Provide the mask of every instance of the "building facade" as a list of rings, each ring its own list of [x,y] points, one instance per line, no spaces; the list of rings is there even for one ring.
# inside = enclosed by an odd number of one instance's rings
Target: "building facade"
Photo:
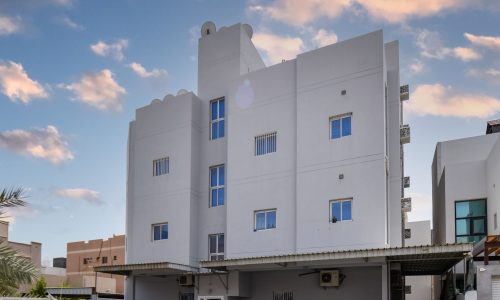
[[[148,266],[150,270],[164,266],[163,273],[129,272],[126,282],[126,299],[225,299],[233,297],[288,299],[311,296],[315,299],[328,299],[333,296],[348,299],[387,299],[388,266],[383,262],[348,262],[340,272],[328,276],[340,276],[342,289],[320,287],[320,267],[313,264],[284,270],[239,268],[222,275],[203,273],[199,261],[234,260],[248,257],[289,255],[402,246],[402,219],[401,208],[402,184],[401,113],[398,42],[385,43],[381,30],[298,55],[296,59],[266,67],[252,42],[252,28],[246,24],[238,24],[216,30],[214,23],[206,22],[203,27],[198,49],[198,93],[180,90],[177,96],[169,95],[137,110],[135,120],[130,123],[128,147],[127,212],[127,265]],[[183,284],[174,270],[198,270],[195,285]]]
[[[66,271],[66,278],[67,282],[70,287],[96,287],[97,292],[116,294],[124,294],[124,277],[117,275],[98,273],[94,272],[93,267],[102,266],[123,264],[125,260],[125,235],[115,235],[105,240],[101,239],[86,241],[71,242],[67,244]]]
[[[432,299],[432,276],[428,275],[423,275],[421,276],[409,276],[405,278],[405,288],[406,300],[428,300]],[[415,221],[413,222],[407,222],[405,225],[404,239],[405,237],[405,246],[415,246],[432,245],[431,235],[431,226],[430,221]]]

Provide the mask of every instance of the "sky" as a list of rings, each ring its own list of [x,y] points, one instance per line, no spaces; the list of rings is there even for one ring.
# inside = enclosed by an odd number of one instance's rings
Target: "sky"
[[[104,238],[125,232],[126,147],[129,122],[134,119],[135,109],[148,104],[154,99],[185,89],[196,92],[197,64],[197,44],[201,25],[210,19],[218,28],[240,22],[250,24],[254,29],[253,41],[268,66],[310,50],[380,29],[384,30],[384,41],[399,40],[401,84],[410,84],[410,100],[404,103],[404,122],[411,125],[411,143],[405,146],[405,174],[411,177],[411,187],[405,191],[413,200],[409,221],[431,219],[431,164],[436,142],[484,134],[487,120],[500,118],[500,2],[483,0],[246,0],[142,1],[120,0],[0,0],[0,188],[21,187],[26,189],[28,207],[10,210],[6,217],[11,223],[9,239],[20,242],[41,241],[43,263],[50,266],[52,257],[66,256],[66,242]]]

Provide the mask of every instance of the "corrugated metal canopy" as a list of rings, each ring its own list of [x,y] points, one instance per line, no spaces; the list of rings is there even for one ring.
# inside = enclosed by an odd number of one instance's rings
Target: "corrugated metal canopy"
[[[201,267],[211,269],[222,269],[247,267],[261,265],[285,265],[291,263],[310,263],[327,262],[331,264],[341,264],[346,261],[357,259],[361,261],[367,261],[370,259],[382,259],[386,261],[401,263],[401,267],[402,275],[408,276],[415,275],[436,275],[441,274],[460,261],[472,251],[472,244],[448,244],[446,245],[437,245],[384,248],[338,251],[296,254],[240,258],[228,259],[216,261],[201,261]]]
[[[104,266],[94,267],[94,271],[103,273],[123,275],[129,275],[133,272],[137,272],[158,273],[172,275],[177,275],[189,273],[196,273],[200,271],[200,269],[196,267],[186,265],[167,262],[156,262],[152,263],[148,263],[128,264],[120,265]]]

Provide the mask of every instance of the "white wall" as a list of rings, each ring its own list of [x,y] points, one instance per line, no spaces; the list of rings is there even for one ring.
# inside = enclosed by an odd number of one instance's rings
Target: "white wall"
[[[430,300],[432,296],[432,276],[405,276],[405,285],[410,285],[412,290],[411,294],[407,294],[406,297],[407,300]],[[431,232],[430,221],[417,221],[415,222],[407,222],[404,227],[411,230],[411,238],[405,240],[405,246],[412,246],[431,245]]]

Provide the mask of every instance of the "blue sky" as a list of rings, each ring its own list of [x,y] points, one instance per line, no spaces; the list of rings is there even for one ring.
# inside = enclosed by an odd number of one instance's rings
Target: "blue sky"
[[[99,238],[125,233],[126,144],[129,121],[134,118],[135,109],[182,88],[196,91],[197,41],[201,24],[210,19],[219,27],[241,22],[252,24],[254,31],[253,40],[268,65],[294,57],[298,53],[383,28],[386,41],[398,39],[400,43],[401,82],[410,84],[411,100],[405,103],[405,121],[412,126],[412,142],[405,146],[406,172],[413,179],[408,194],[413,197],[413,209],[409,220],[429,219],[431,215],[430,206],[431,191],[430,168],[435,144],[439,141],[484,134],[486,120],[500,118],[500,3],[493,1],[439,0],[416,0],[411,2],[391,0],[344,0],[154,1],[2,0],[0,4],[0,156],[2,187],[22,186],[28,189],[29,207],[11,211],[10,239],[23,242],[38,241],[43,243],[43,260],[66,255],[66,242]]]

